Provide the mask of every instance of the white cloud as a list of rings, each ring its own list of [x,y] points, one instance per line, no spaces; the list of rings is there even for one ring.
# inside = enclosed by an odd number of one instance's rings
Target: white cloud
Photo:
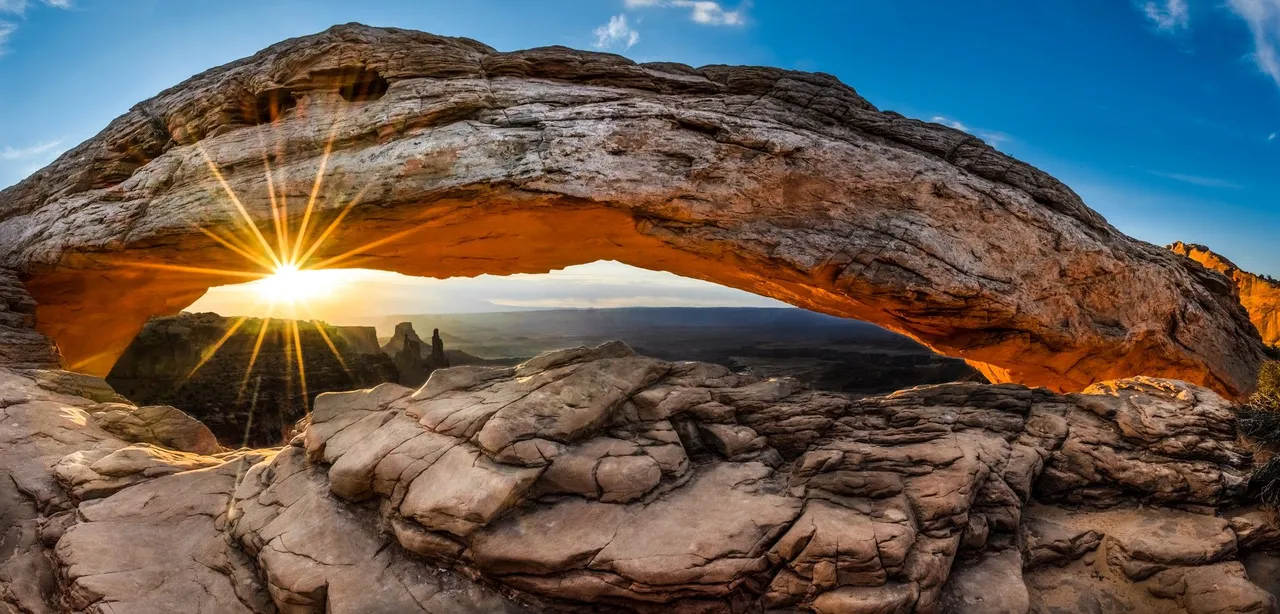
[[[0,55],[4,55],[6,52],[6,44],[8,39],[16,29],[16,24],[4,21],[0,21]]]
[[[735,26],[744,24],[745,20],[741,10],[726,10],[716,2],[703,0],[673,0],[673,6],[691,8],[691,19],[697,23],[712,25],[730,25]]]
[[[1253,38],[1254,51],[1252,55],[1257,67],[1280,86],[1280,0],[1228,0],[1227,5],[1233,12],[1247,23]]]
[[[0,0],[0,14],[6,13],[16,15],[20,17],[24,15],[31,2],[30,0]],[[7,21],[0,20],[0,56],[6,55],[8,51],[6,44],[9,39],[17,28],[17,24]],[[56,8],[67,9],[72,8],[72,0],[42,0],[43,4]]]
[[[1155,24],[1158,29],[1166,31],[1174,31],[1188,28],[1190,16],[1187,0],[1150,0],[1142,7],[1146,16]]]
[[[625,15],[616,15],[610,18],[609,22],[595,29],[594,33],[596,37],[595,48],[606,49],[620,46],[624,49],[628,49],[635,45],[640,39],[640,33],[629,26]]]
[[[52,151],[62,143],[61,139],[41,143],[23,148],[15,148],[11,146],[5,146],[0,152],[0,159],[9,160],[22,160],[35,158]]]
[[[0,0],[0,12],[22,15],[28,8],[32,4],[31,0]],[[42,3],[48,6],[64,9],[72,8],[72,0],[42,0]]]
[[[942,124],[961,131],[969,132],[969,128],[959,121],[952,120],[943,116],[934,116],[931,120],[932,122]]]
[[[1274,141],[1277,137],[1277,132],[1273,132],[1268,135],[1267,140],[1268,141]]]
[[[708,0],[625,0],[624,4],[627,9],[654,8],[675,8],[688,9],[690,19],[696,23],[707,25],[726,26],[740,26],[746,24],[745,10],[749,3],[745,1],[740,4],[734,10],[727,9],[719,2]]]
[[[960,131],[967,132],[976,136],[993,146],[998,146],[1003,143],[1013,140],[1011,136],[1003,132],[978,130],[973,129],[961,122],[942,116],[933,116],[930,121],[944,125]]]
[[[1187,174],[1153,171],[1148,171],[1154,175],[1197,186],[1213,188],[1236,189],[1242,189],[1243,186],[1236,183],[1220,179]]]

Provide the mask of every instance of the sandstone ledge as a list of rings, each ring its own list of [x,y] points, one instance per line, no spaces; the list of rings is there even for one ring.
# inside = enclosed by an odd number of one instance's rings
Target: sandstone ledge
[[[1265,513],[1241,509],[1252,464],[1237,440],[1228,403],[1207,389],[1169,380],[1139,379],[1107,383],[1081,394],[1063,395],[1011,385],[947,384],[861,399],[807,390],[787,379],[761,380],[712,365],[655,361],[616,343],[543,355],[516,368],[461,367],[439,371],[418,391],[387,384],[369,390],[322,395],[306,431],[282,450],[197,455],[123,441],[96,426],[97,401],[53,392],[15,371],[0,372],[0,467],[20,489],[0,492],[10,533],[29,536],[0,566],[15,588],[2,597],[31,611],[172,611],[176,603],[213,612],[482,612],[505,611],[733,612],[1042,611],[1078,608],[1087,595],[1103,611],[1268,612],[1275,602],[1248,569],[1265,570],[1280,531]]]

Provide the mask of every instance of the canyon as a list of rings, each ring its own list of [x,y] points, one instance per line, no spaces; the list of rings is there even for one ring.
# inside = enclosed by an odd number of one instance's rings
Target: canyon
[[[165,90],[0,196],[0,613],[624,612],[651,613],[1127,612],[1256,613],[1277,611],[1280,524],[1256,496],[1268,450],[1239,436],[1235,408],[1249,396],[1268,351],[1232,279],[1181,254],[1123,236],[1058,181],[960,131],[879,110],[831,76],[763,68],[634,63],[618,56],[555,47],[502,53],[475,41],[352,24],[279,44]],[[240,250],[272,226],[277,190],[294,202],[313,200],[327,241],[314,243],[318,262],[434,276],[533,272],[604,257],[742,288],[822,312],[874,322],[969,363],[993,381],[937,384],[866,397],[812,389],[793,379],[736,372],[722,365],[645,357],[621,341],[546,352],[514,366],[476,365],[435,369],[420,387],[393,384],[322,394],[283,447],[230,449],[179,407],[130,403],[102,379],[151,317],[175,314],[211,286],[244,280]]]

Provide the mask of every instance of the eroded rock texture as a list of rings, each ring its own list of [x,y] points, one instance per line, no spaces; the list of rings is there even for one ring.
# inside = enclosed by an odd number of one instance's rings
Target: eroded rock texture
[[[1105,383],[1080,394],[1063,395],[1014,385],[946,384],[859,399],[805,389],[789,379],[756,379],[715,365],[661,361],[636,355],[621,342],[545,354],[516,367],[461,367],[439,370],[417,391],[389,383],[367,390],[321,395],[305,431],[281,450],[184,452],[120,438],[100,427],[101,402],[50,391],[31,375],[0,371],[0,470],[1,504],[7,505],[3,600],[22,611],[237,612],[821,612],[1274,612],[1271,578],[1280,532],[1270,513],[1244,506],[1251,458],[1236,436],[1228,403],[1207,388],[1149,377]]]
[[[1241,269],[1229,260],[1202,245],[1176,242],[1168,246],[1173,252],[1189,257],[1209,269],[1223,274],[1230,278],[1234,284],[1240,301],[1248,313],[1251,320],[1266,343],[1272,345],[1280,344],[1280,282],[1268,277],[1257,275]]]
[[[303,201],[315,194],[314,238],[359,194],[342,225],[316,253],[312,264],[377,268],[424,276],[536,272],[599,259],[611,259],[737,287],[827,313],[874,322],[972,362],[993,379],[1074,391],[1118,376],[1147,375],[1187,379],[1231,396],[1249,392],[1262,355],[1262,345],[1224,279],[1169,252],[1121,235],[1053,177],[996,151],[970,134],[882,111],[830,76],[756,67],[637,64],[618,56],[555,47],[503,53],[474,41],[348,24],[272,46],[255,56],[207,71],[138,105],[48,167],[0,194],[0,263],[20,270],[39,306],[39,322],[75,368],[103,375],[149,316],[176,313],[212,285],[242,281],[240,277],[145,267],[149,264],[243,270],[247,262],[196,226],[243,246],[274,241],[270,184],[287,203],[292,236],[301,234]],[[247,232],[207,162],[217,165],[266,239]],[[312,190],[322,168],[326,183]]]

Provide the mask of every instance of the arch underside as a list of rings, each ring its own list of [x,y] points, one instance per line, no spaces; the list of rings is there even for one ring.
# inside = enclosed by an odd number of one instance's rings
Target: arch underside
[[[1189,380],[1233,396],[1246,393],[1263,354],[1261,342],[1224,280],[1173,254],[1122,235],[1050,177],[958,131],[881,112],[830,77],[765,69],[633,64],[620,57],[554,48],[501,54],[469,41],[396,31],[346,27],[287,43],[193,79],[141,105],[40,173],[0,195],[0,259],[21,273],[38,306],[37,325],[57,342],[70,368],[104,374],[149,316],[178,312],[213,286],[245,279],[152,266],[242,270],[257,268],[205,232],[251,246],[258,240],[228,195],[234,193],[268,244],[276,241],[273,207],[288,201],[290,229],[308,217],[314,239],[359,196],[311,261],[436,277],[539,272],[604,259],[711,281],[826,313],[873,322],[976,365],[992,378],[1067,391],[1104,380],[1140,374]],[[292,106],[269,123],[248,126],[223,109],[265,91],[288,91]],[[350,101],[334,77],[349,65],[389,83],[377,99]],[[314,213],[304,213],[314,189]]]

